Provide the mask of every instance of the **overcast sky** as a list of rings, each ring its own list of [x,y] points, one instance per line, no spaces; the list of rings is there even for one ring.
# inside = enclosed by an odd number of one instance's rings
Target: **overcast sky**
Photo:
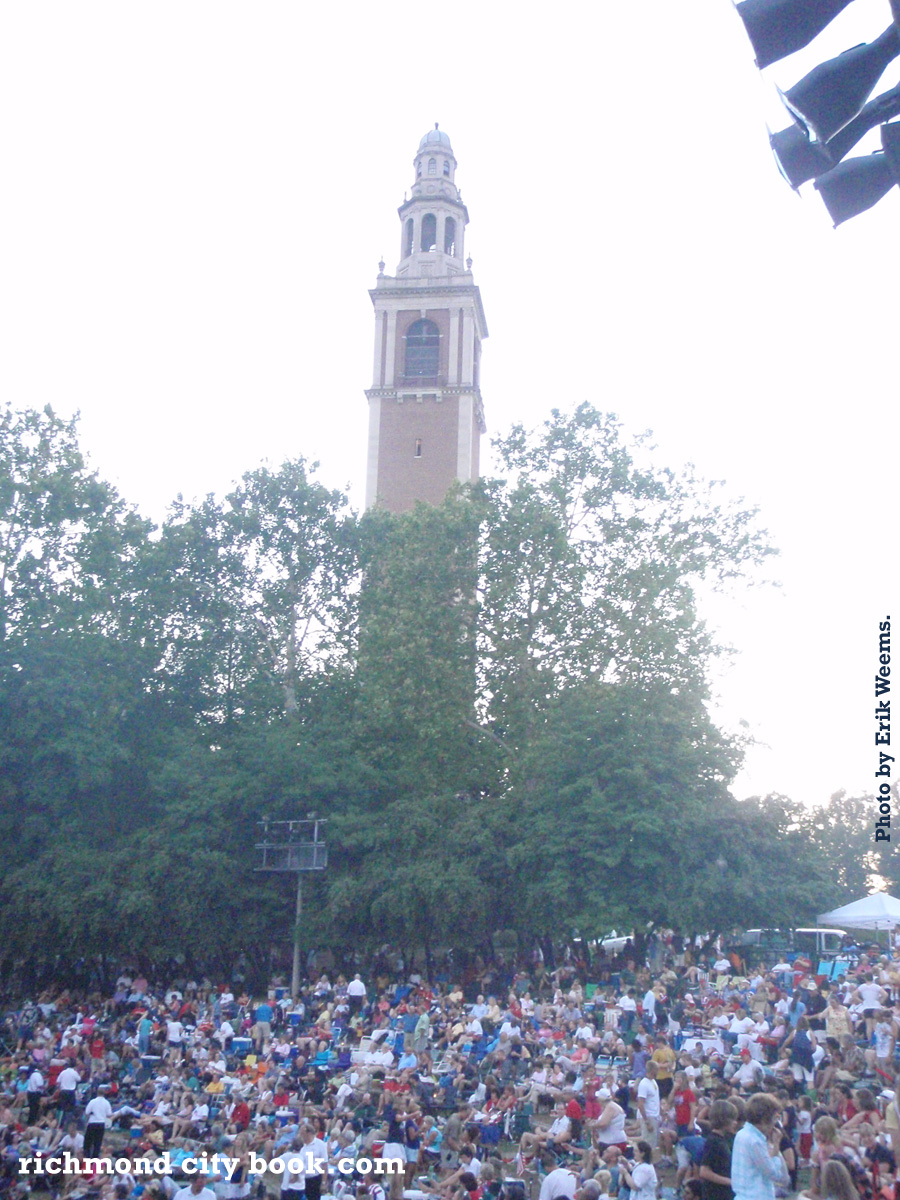
[[[758,507],[782,555],[776,569],[782,590],[751,588],[706,609],[738,654],[716,674],[716,717],[732,730],[745,720],[755,740],[736,794],[776,791],[814,802],[841,788],[872,791],[877,624],[897,597],[897,297],[900,191],[835,232],[816,193],[796,197],[775,171],[765,127],[786,125],[773,85],[789,86],[821,59],[880,33],[889,21],[889,0],[855,0],[810,49],[760,75],[730,0],[455,5],[176,2],[46,2],[0,8],[0,150],[3,160],[0,397],[82,416],[82,442],[97,469],[156,520],[174,496],[222,492],[248,468],[301,454],[321,462],[321,477],[362,503],[373,328],[369,295],[382,254],[391,274],[399,256],[398,206],[410,185],[418,139],[438,120],[451,137],[470,220],[467,241],[488,318],[482,385],[490,434],[585,399],[620,415],[629,430],[653,429],[661,465],[690,462]],[[900,78],[893,63],[878,91]]]

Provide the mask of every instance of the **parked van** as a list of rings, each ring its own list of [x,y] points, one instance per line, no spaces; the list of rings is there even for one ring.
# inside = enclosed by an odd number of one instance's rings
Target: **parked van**
[[[792,929],[752,929],[744,931],[734,944],[734,948],[745,960],[748,966],[773,965],[780,959],[789,962],[800,956],[807,958],[815,966],[819,961],[832,959],[839,956],[843,938],[847,937],[844,930],[833,928],[817,928],[807,927]]]

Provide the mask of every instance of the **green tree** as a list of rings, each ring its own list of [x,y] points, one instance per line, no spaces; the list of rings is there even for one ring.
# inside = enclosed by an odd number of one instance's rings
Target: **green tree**
[[[681,474],[641,464],[647,457],[646,437],[627,447],[617,419],[584,403],[567,415],[555,409],[541,429],[528,434],[520,425],[495,443],[505,481],[486,481],[479,485],[482,532],[479,645],[483,673],[482,694],[487,716],[497,731],[514,745],[525,744],[552,699],[569,686],[605,682],[662,686],[672,694],[705,695],[707,663],[717,649],[696,612],[695,588],[700,581],[717,586],[749,574],[773,552],[751,508],[717,499],[717,485],[702,482],[689,469]]]

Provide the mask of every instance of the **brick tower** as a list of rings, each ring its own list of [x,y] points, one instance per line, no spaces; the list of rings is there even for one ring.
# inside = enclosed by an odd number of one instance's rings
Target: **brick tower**
[[[366,393],[369,409],[366,507],[378,504],[396,513],[408,510],[418,501],[439,504],[454,481],[471,482],[479,476],[479,443],[485,427],[479,380],[481,346],[488,333],[480,295],[464,253],[464,232],[469,217],[455,183],[456,161],[447,135],[436,126],[422,138],[414,161],[415,177],[410,196],[398,210],[401,224],[401,257],[394,277],[384,275],[382,262],[375,288],[369,292],[375,311],[374,381]]]

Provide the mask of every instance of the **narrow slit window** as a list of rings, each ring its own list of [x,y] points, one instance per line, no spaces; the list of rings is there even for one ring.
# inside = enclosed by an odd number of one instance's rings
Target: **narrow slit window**
[[[445,220],[444,233],[444,252],[449,255],[455,255],[456,223],[452,217]]]
[[[418,438],[415,440],[414,455],[415,458],[422,458],[422,439]]]
[[[409,257],[413,252],[414,222],[412,218],[409,218],[406,223],[405,257]]]
[[[444,160],[443,165],[443,175],[449,177],[450,173],[450,165],[448,160]]]
[[[432,176],[437,174],[437,166],[436,159],[430,158],[428,164],[428,174]]]

